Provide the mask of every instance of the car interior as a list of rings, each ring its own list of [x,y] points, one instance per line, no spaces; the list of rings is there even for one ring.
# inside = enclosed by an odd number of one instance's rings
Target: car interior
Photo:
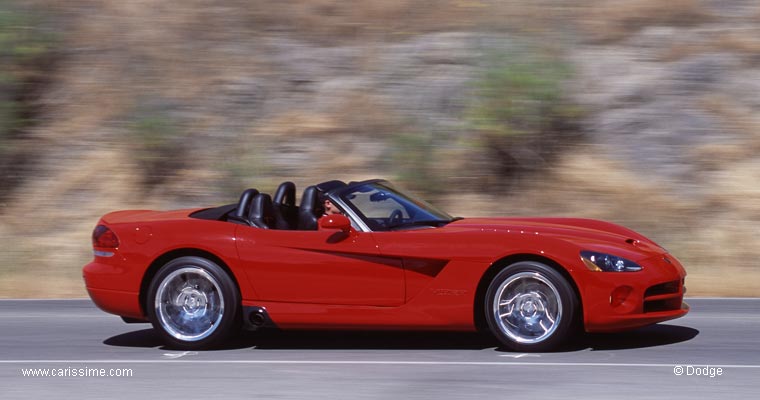
[[[323,215],[323,207],[321,203],[322,194],[345,185],[343,181],[332,181],[306,187],[301,196],[300,205],[296,206],[296,187],[293,182],[287,181],[278,185],[273,198],[268,194],[260,192],[256,189],[250,188],[243,191],[237,203],[227,205],[215,208],[200,210],[190,215],[194,218],[225,221],[265,229],[292,230],[318,230],[318,219]]]

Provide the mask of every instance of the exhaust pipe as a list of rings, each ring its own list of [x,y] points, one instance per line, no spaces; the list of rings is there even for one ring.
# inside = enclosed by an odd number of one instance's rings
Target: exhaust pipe
[[[262,327],[265,323],[265,317],[261,314],[263,313],[251,313],[249,316],[250,323],[257,327]]]
[[[271,328],[276,327],[269,317],[266,308],[257,306],[243,306],[244,316],[244,328],[247,330],[258,330],[264,328]]]

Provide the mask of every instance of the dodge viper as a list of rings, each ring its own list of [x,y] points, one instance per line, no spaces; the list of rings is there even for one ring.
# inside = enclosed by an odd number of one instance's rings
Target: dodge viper
[[[93,231],[94,260],[83,268],[83,278],[92,301],[103,310],[120,316],[127,322],[150,322],[170,348],[199,349],[220,345],[241,329],[441,330],[490,332],[504,347],[516,351],[550,351],[577,332],[610,332],[636,328],[684,316],[689,308],[683,301],[686,271],[675,257],[641,234],[611,223],[586,219],[554,218],[455,218],[382,179],[355,182],[330,181],[306,187],[297,204],[295,184],[283,182],[272,196],[252,188],[244,191],[236,203],[217,207],[168,211],[132,210],[104,214]],[[337,213],[325,213],[326,200]]]

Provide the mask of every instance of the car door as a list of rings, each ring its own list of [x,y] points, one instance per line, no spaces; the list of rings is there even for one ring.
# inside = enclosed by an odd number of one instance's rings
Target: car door
[[[239,257],[250,283],[254,288],[260,300],[277,302],[346,305],[394,306],[403,305],[405,294],[404,273],[400,259],[381,257],[372,233],[352,231],[351,235],[334,230],[303,231],[289,230],[267,230],[242,225],[237,229],[236,238]]]
[[[457,237],[443,233],[440,228],[434,229],[423,228],[410,230],[375,232],[374,237],[379,250],[383,256],[400,260],[405,272],[405,282],[406,288],[405,301],[409,302],[424,290],[430,290],[436,287],[433,283],[448,265],[454,254],[461,252],[462,248],[468,246]],[[467,294],[458,288],[462,283],[453,277],[453,281],[438,282],[447,288],[438,293],[448,292],[460,295]]]

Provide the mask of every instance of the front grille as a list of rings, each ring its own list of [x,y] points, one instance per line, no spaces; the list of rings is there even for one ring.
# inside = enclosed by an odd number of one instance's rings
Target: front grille
[[[656,285],[650,287],[645,291],[644,302],[644,312],[646,313],[677,310],[681,308],[682,298],[682,291],[681,293],[682,283],[681,279]]]
[[[679,293],[680,281],[672,281],[652,286],[647,289],[644,296],[645,298],[655,296],[677,293]]]
[[[681,299],[667,299],[669,300],[664,300],[644,301],[644,313],[658,312],[665,311],[671,311],[680,309],[682,303]]]

